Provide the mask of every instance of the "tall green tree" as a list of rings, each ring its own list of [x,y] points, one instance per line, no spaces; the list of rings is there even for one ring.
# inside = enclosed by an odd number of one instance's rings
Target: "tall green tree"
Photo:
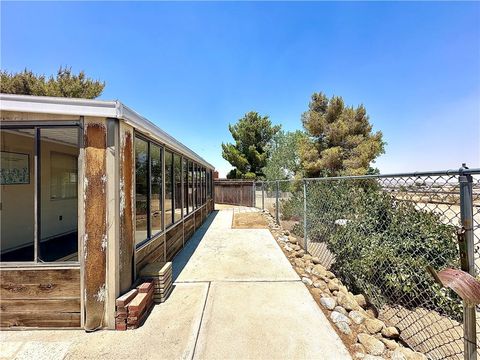
[[[235,178],[253,179],[265,176],[262,170],[265,166],[269,155],[269,149],[272,138],[280,129],[280,125],[272,125],[268,116],[262,116],[253,111],[246,114],[233,125],[229,124],[229,129],[235,142],[234,144],[230,143],[222,144],[222,155],[234,168],[227,176],[227,178]]]
[[[308,111],[302,114],[302,120],[303,126],[308,136],[301,142],[300,149],[301,162],[307,176],[313,177],[322,176],[349,175],[359,175],[368,173],[371,169],[371,164],[380,154],[384,153],[385,142],[380,131],[373,133],[365,107],[361,104],[355,108],[351,106],[346,106],[342,97],[334,96],[329,99],[326,95],[320,92],[312,95]]]
[[[300,154],[300,145],[306,135],[303,131],[298,130],[291,132],[280,131],[272,138],[272,145],[269,158],[264,169],[264,173],[267,180],[288,179],[292,179],[296,177],[302,177],[301,161]]]
[[[60,67],[55,76],[51,75],[48,79],[45,75],[34,74],[31,70],[24,69],[21,73],[12,73],[2,70],[0,72],[0,93],[45,96],[93,99],[101,95],[105,86],[105,82],[92,79],[86,76],[83,70],[76,74],[72,73],[71,67]]]

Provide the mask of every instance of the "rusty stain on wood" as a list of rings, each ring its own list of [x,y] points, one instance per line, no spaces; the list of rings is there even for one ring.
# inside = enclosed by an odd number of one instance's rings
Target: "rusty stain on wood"
[[[132,134],[130,130],[126,130],[123,135],[121,141],[120,158],[120,180],[121,184],[120,189],[120,239],[119,243],[120,249],[119,269],[120,283],[120,292],[128,290],[133,280],[132,275],[134,245],[133,228],[133,198],[132,194],[133,188],[133,142]]]
[[[106,198],[106,128],[104,124],[100,123],[86,122],[84,137],[85,151],[85,177],[86,181],[85,202],[84,275],[84,286],[85,330],[94,330],[103,326],[103,322],[105,307],[105,299],[98,294],[105,288],[106,274],[106,255],[104,243],[107,231],[106,210],[107,203]]]

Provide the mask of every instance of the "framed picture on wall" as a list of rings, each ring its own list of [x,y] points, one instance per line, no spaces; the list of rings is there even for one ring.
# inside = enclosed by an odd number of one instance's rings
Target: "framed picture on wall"
[[[29,156],[28,154],[0,151],[0,185],[26,184],[30,184],[29,161]]]

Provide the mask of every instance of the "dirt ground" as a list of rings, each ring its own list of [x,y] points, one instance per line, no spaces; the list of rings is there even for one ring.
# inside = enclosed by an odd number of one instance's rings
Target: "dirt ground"
[[[234,213],[232,224],[232,229],[259,229],[268,228],[268,225],[262,213],[258,212],[253,212],[251,213]]]

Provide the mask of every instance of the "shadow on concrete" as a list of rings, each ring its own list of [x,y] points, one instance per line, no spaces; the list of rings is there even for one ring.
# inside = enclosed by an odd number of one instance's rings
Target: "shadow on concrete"
[[[185,245],[183,249],[175,256],[172,263],[173,273],[173,281],[177,281],[176,280],[186,265],[198,246],[202,240],[208,229],[214,220],[218,213],[218,210],[213,210],[209,215],[205,221],[198,230],[196,230],[192,237],[188,241]]]

